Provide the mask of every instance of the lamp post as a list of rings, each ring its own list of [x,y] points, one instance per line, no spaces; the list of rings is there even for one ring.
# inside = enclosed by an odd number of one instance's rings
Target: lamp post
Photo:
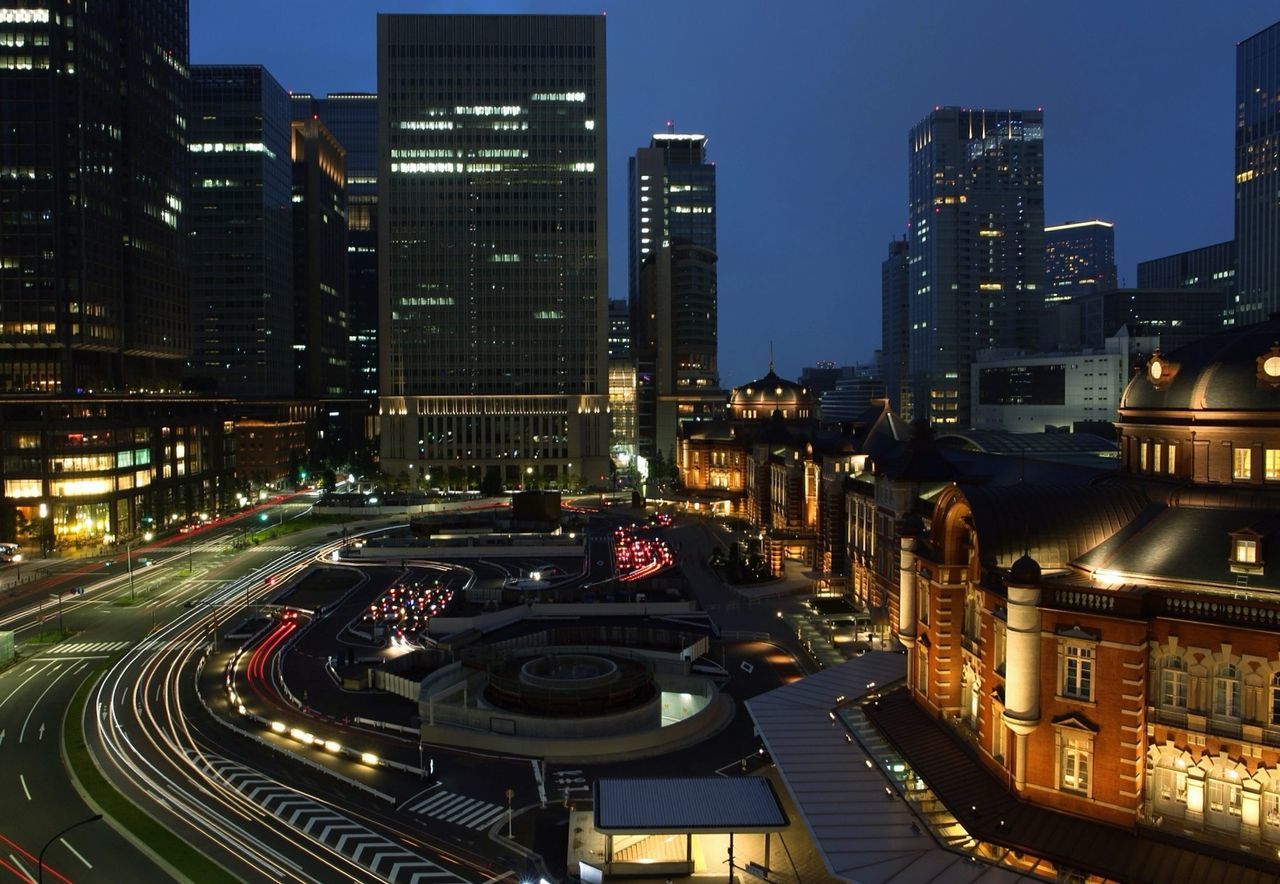
[[[41,502],[38,508],[38,514],[41,521],[40,531],[41,549],[41,558],[47,557],[48,551],[48,523],[49,509],[47,503]]]
[[[77,827],[103,819],[102,814],[96,814],[88,818],[75,823],[65,828],[50,838],[41,849],[38,859],[38,873],[37,880],[38,884],[42,884],[43,878],[43,858],[47,850],[52,844],[56,840],[60,838],[68,832]]]
[[[132,547],[136,542],[136,537],[126,543],[126,553],[130,590],[130,601],[133,602],[135,597],[134,590],[134,578],[131,560],[131,553]],[[153,538],[152,532],[145,532],[142,538],[144,542],[150,542]]]

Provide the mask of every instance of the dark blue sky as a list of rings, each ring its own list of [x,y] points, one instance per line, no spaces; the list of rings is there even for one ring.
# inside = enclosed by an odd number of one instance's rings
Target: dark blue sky
[[[1137,261],[1232,238],[1235,43],[1280,19],[1276,0],[1203,0],[1034,2],[855,0],[645,0],[465,3],[339,0],[191,0],[191,54],[193,63],[264,63],[287,89],[318,93],[376,89],[376,12],[608,12],[610,294],[626,297],[626,159],[670,118],[681,131],[706,132],[719,176],[720,367],[725,386],[745,382],[765,372],[771,338],[779,372],[793,377],[820,358],[844,363],[867,360],[879,343],[880,264],[890,238],[905,232],[907,131],[936,105],[1044,108],[1047,223],[1098,216],[1115,221],[1120,278],[1134,284]]]

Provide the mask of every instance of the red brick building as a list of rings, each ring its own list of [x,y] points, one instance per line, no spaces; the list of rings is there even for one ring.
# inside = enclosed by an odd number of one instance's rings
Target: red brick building
[[[1280,344],[1280,318],[1204,338],[1166,357],[1157,353],[1130,383],[1119,406],[1120,473],[1067,487],[1025,482],[996,488],[976,482],[951,484],[936,499],[929,529],[913,514],[900,520],[898,633],[909,650],[908,688],[916,705],[946,721],[954,738],[970,745],[984,767],[1028,803],[1146,833],[1249,852],[1250,862],[1272,862],[1280,850]]]

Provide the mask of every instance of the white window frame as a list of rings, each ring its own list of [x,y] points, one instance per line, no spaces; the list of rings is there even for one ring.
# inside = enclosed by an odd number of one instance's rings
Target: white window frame
[[[1058,790],[1065,793],[1092,798],[1094,763],[1094,734],[1071,727],[1059,727],[1057,731],[1056,774],[1055,780]]]
[[[1059,696],[1068,699],[1093,703],[1095,699],[1096,669],[1096,643],[1073,640],[1062,640],[1059,647],[1058,686]],[[1076,665],[1074,678],[1072,678],[1073,660]],[[1081,690],[1082,681],[1085,689]],[[1075,690],[1068,690],[1073,686]]]
[[[1189,676],[1185,662],[1181,657],[1171,656],[1165,658],[1162,662],[1160,670],[1160,707],[1167,709],[1185,712],[1188,708],[1189,686]],[[1170,687],[1175,688],[1171,692]],[[1181,702],[1177,702],[1180,696]]]
[[[1246,481],[1252,479],[1252,448],[1244,446],[1233,448],[1233,463],[1232,476],[1233,480]]]
[[[1211,704],[1212,716],[1218,719],[1240,720],[1241,716],[1241,678],[1239,666],[1228,663],[1215,667],[1213,682],[1213,692]],[[1231,674],[1223,674],[1227,669],[1231,670]]]

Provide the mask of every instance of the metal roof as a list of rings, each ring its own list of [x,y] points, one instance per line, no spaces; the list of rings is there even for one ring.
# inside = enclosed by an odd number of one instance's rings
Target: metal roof
[[[1001,882],[1023,880],[1018,874],[943,848],[926,830],[912,809],[901,798],[886,799],[887,780],[858,744],[847,741],[845,727],[830,715],[837,705],[858,700],[870,690],[905,678],[906,656],[893,652],[873,652],[749,700],[746,706],[830,873],[839,878],[861,884],[933,882]]]
[[[594,823],[596,830],[612,834],[653,834],[670,832],[733,833],[779,831],[790,824],[769,781],[761,777],[633,778],[599,779],[595,785]]]

